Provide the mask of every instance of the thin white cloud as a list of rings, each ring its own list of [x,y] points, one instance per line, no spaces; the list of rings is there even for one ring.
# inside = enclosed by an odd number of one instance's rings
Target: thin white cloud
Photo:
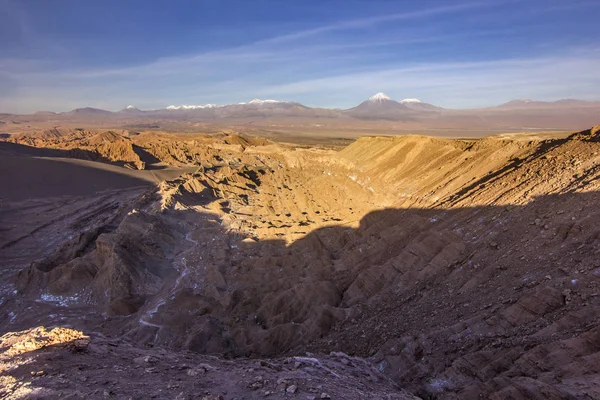
[[[597,93],[600,83],[596,71],[600,70],[598,48],[581,46],[570,51],[561,50],[562,56],[556,56],[556,48],[550,47],[544,49],[553,56],[533,56],[527,59],[500,59],[493,61],[449,62],[445,44],[463,46],[471,37],[482,36],[514,38],[514,29],[466,30],[423,24],[422,19],[439,15],[498,5],[496,1],[478,1],[411,12],[347,20],[232,48],[175,57],[161,58],[145,64],[104,69],[88,68],[72,68],[69,63],[58,65],[55,60],[36,60],[0,59],[0,111],[28,112],[43,109],[61,110],[82,106],[89,106],[118,109],[132,103],[141,108],[158,108],[170,104],[232,103],[262,97],[298,100],[314,106],[347,107],[380,90],[399,98],[414,97],[449,107],[462,107],[493,104],[516,97],[546,98],[553,97],[576,97],[589,99]],[[372,27],[369,35],[353,36],[353,41],[338,41],[330,32]],[[409,62],[414,54],[418,58],[440,61],[417,64]],[[379,23],[393,28],[391,36]],[[385,24],[405,19],[405,24]],[[478,59],[475,52],[469,58]]]
[[[197,78],[220,74],[232,67],[248,69],[254,67],[261,68],[265,66],[275,68],[282,64],[295,65],[310,64],[312,60],[337,59],[341,61],[364,57],[358,53],[362,50],[369,52],[379,47],[396,46],[395,51],[400,50],[397,46],[427,43],[444,42],[472,37],[510,34],[512,30],[502,29],[463,33],[422,36],[408,35],[392,40],[379,40],[355,41],[351,43],[303,44],[291,47],[271,47],[262,42],[226,49],[185,56],[163,58],[144,64],[118,68],[100,69],[84,69],[58,68],[50,62],[42,60],[34,60],[0,59],[0,73],[10,78],[27,82],[50,80],[66,80],[70,81],[90,79],[142,77],[179,76],[186,75]],[[35,69],[41,66],[45,67],[41,72]],[[348,50],[355,50],[350,54]]]
[[[18,1],[0,0],[0,7],[3,11],[4,17],[4,22],[10,26],[16,27],[17,31],[22,39],[29,39],[36,36],[34,26],[31,22],[24,8],[20,5]]]
[[[503,59],[479,62],[446,62],[415,64],[400,68],[374,69],[356,73],[340,74],[286,83],[269,85],[259,80],[235,80],[208,82],[188,82],[174,91],[150,86],[143,92],[132,90],[126,85],[104,84],[100,83],[81,87],[74,86],[22,88],[18,95],[7,98],[0,98],[0,111],[30,111],[49,108],[47,99],[62,99],[61,108],[73,108],[87,105],[101,108],[118,109],[132,103],[141,108],[159,108],[171,103],[231,103],[248,100],[254,97],[263,97],[302,101],[308,105],[346,108],[355,105],[363,99],[378,91],[384,91],[396,99],[413,97],[445,107],[452,108],[478,107],[499,104],[515,98],[533,98],[543,100],[555,100],[561,98],[577,98],[591,100],[600,100],[597,95],[600,84],[600,57],[594,53],[584,57],[577,54],[562,58],[554,57],[544,57],[524,59]]]
[[[453,5],[400,13],[394,13],[386,15],[375,16],[338,22],[327,25],[275,37],[257,42],[262,44],[287,42],[318,35],[329,32],[346,30],[367,27],[388,22],[406,20],[412,20],[425,18],[442,14],[454,13],[481,7],[497,5],[500,1],[493,3],[489,1],[478,1]]]
[[[598,0],[593,0],[589,1],[585,0],[583,1],[571,1],[567,3],[563,3],[559,4],[551,5],[536,10],[537,12],[541,12],[546,13],[560,11],[566,11],[584,8],[591,7],[598,7]]]
[[[479,8],[493,6],[515,0],[498,0],[494,1],[477,1],[400,13],[396,13],[342,21],[312,29],[304,30],[267,39],[236,47],[207,52],[199,54],[161,58],[149,63],[138,65],[105,69],[88,69],[56,68],[49,73],[54,76],[69,76],[73,78],[98,78],[114,76],[134,75],[139,76],[140,74],[157,75],[180,74],[186,69],[206,67],[208,63],[231,62],[239,63],[244,62],[248,63],[259,61],[284,61],[283,57],[288,57],[293,54],[302,55],[319,50],[317,46],[300,46],[293,49],[275,47],[287,42],[332,32],[367,27],[388,22],[406,20],[416,20],[443,14],[454,13]],[[388,44],[414,43],[440,40],[445,37],[435,38],[405,38]],[[351,47],[370,47],[371,43],[359,43],[355,44],[338,44],[330,46],[330,50],[338,50]],[[3,73],[15,79],[23,76],[24,68],[6,68]],[[36,73],[29,72],[26,79],[42,78],[49,75],[47,70]],[[47,63],[40,60],[22,60],[29,70],[36,65]],[[4,61],[0,59],[0,67]],[[449,35],[445,39],[453,37]]]
[[[335,101],[343,107],[350,106],[357,101],[355,93],[362,93],[362,98],[380,89],[397,98],[415,97],[448,107],[473,107],[496,104],[508,100],[520,97],[530,97],[540,99],[555,99],[565,97],[598,100],[597,89],[600,85],[600,77],[597,73],[600,68],[600,57],[594,57],[563,58],[547,57],[524,59],[510,59],[476,62],[456,63],[452,62],[420,64],[401,68],[378,70],[324,77],[268,87],[259,90],[259,95],[276,95],[289,98],[304,98],[315,93],[330,94],[319,97],[326,100]],[[351,98],[345,97],[350,93],[354,94]]]

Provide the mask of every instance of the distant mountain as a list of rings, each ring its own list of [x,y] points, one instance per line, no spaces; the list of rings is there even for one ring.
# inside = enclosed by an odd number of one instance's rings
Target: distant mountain
[[[554,104],[561,105],[578,105],[576,106],[583,105],[599,105],[600,103],[600,102],[586,101],[574,99],[562,99],[554,102]]]
[[[297,107],[308,108],[299,103],[295,102],[275,100],[268,100],[254,99],[248,102],[243,102],[235,104],[221,105],[212,104],[196,105],[171,105],[165,108],[170,111],[193,110],[220,109],[263,109],[288,108]]]
[[[274,100],[268,100],[254,99],[250,101],[235,104],[221,105],[212,104],[196,105],[171,105],[163,109],[150,111],[151,115],[159,115],[163,117],[171,117],[176,116],[188,118],[220,119],[227,118],[264,118],[276,116],[285,116],[289,117],[302,116],[309,116],[318,117],[320,112],[315,112],[312,110],[319,110],[307,107],[297,102]]]
[[[140,109],[132,105],[128,105],[128,106],[121,110],[121,111],[126,112],[130,112],[141,111]]]
[[[384,93],[380,92],[378,93],[366,100],[366,104],[367,103],[383,104],[387,102],[396,102]]]
[[[438,112],[443,110],[443,108],[427,103],[422,102],[417,99],[403,99],[398,103],[402,104],[415,111],[425,111]]]
[[[111,117],[114,113],[110,111],[94,108],[88,107],[83,108],[78,108],[68,112],[60,114],[64,116],[83,117]]]
[[[205,105],[178,105],[180,106],[175,105],[171,105],[167,107],[166,106],[166,110],[174,111],[183,110],[207,109],[220,107],[214,104],[207,104]]]
[[[563,99],[552,102],[531,100],[529,99],[516,99],[518,100],[513,100],[495,107],[490,107],[491,109],[495,108],[500,109],[552,109],[568,107],[596,107],[600,105],[600,102],[595,102],[572,99]]]
[[[236,104],[228,105],[223,108],[234,110],[238,110],[242,109],[249,110],[262,110],[287,109],[291,109],[295,108],[304,109],[309,109],[309,108],[297,102],[286,101],[272,100],[266,100],[254,99],[246,103],[245,102]]]
[[[115,117],[145,117],[175,119],[194,119],[251,118],[287,115],[285,116],[300,116],[311,115],[310,110],[319,110],[307,107],[297,102],[255,99],[248,102],[224,105],[209,104],[199,105],[171,105],[163,109],[143,110],[131,105],[117,112],[113,112],[89,107],[76,109],[65,113],[54,114],[62,119],[102,118]]]
[[[398,119],[410,113],[410,108],[392,99],[384,93],[378,93],[356,106],[345,111],[346,114],[356,118],[367,119]]]
[[[441,110],[441,108],[434,106],[430,104],[424,103],[417,99],[405,99],[399,102],[392,99],[384,93],[377,93],[357,106],[345,111],[346,114],[355,118],[366,119],[401,120],[413,120],[421,113]]]
[[[299,103],[286,101],[274,100],[271,99],[263,100],[255,98],[256,99],[254,99],[247,103],[243,102],[237,104],[240,105],[263,106],[265,106],[284,107],[288,105],[302,105]]]
[[[145,112],[136,107],[132,105],[128,105],[128,106],[121,110],[117,112],[118,114],[130,116],[140,116],[144,114]]]
[[[341,125],[346,120],[358,119],[366,121],[398,121],[397,129],[436,130],[471,130],[500,132],[506,130],[514,131],[542,129],[580,129],[600,123],[600,102],[566,99],[550,102],[525,99],[514,100],[494,107],[458,110],[444,109],[413,98],[407,98],[397,101],[383,93],[378,93],[354,107],[346,110],[308,107],[298,102],[290,101],[253,99],[247,102],[223,105],[211,104],[195,104],[173,105],[160,109],[142,110],[132,105],[115,112],[90,107],[80,108],[64,113],[41,112],[27,115],[0,114],[6,125],[34,122],[52,122],[52,126],[58,126],[67,121],[81,127],[97,125],[132,127],[136,129],[156,129],[163,126],[191,126],[202,122],[219,123],[250,124],[270,126],[287,126],[309,124],[324,126]]]

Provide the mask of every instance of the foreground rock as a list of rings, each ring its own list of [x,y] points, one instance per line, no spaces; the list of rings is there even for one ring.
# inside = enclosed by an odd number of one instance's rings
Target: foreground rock
[[[7,399],[54,399],[58,398],[85,399],[280,399],[288,398],[305,399],[382,399],[408,400],[417,398],[400,390],[364,360],[341,354],[281,358],[266,360],[250,359],[225,360],[189,352],[169,352],[159,349],[138,348],[124,341],[108,339],[94,335],[90,338],[81,332],[64,328],[47,329],[40,327],[25,331],[6,334],[0,337],[0,397]]]

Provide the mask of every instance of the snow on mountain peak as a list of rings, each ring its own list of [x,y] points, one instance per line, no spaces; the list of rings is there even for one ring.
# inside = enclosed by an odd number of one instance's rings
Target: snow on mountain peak
[[[129,105],[125,108],[128,109],[134,109],[137,108],[133,105]]]
[[[248,104],[261,105],[266,104],[281,103],[285,103],[282,101],[269,99],[265,100],[258,99],[256,98],[247,103]],[[247,104],[245,103],[239,103],[242,104]]]
[[[191,110],[198,109],[213,108],[218,107],[217,105],[213,104],[206,104],[204,105],[181,105],[177,106],[175,105],[171,105],[167,107],[167,110]]]
[[[418,99],[410,98],[406,99],[404,99],[399,102],[403,104],[408,103],[420,103],[422,102]]]
[[[368,101],[373,102],[380,102],[386,100],[391,100],[391,98],[385,94],[381,92],[378,93],[368,99]]]

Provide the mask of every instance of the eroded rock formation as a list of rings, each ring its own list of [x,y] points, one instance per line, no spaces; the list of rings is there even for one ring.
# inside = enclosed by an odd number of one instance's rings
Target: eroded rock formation
[[[169,145],[145,144],[143,149],[162,163],[194,163],[196,171],[165,182],[135,200],[120,205],[109,222],[102,220],[63,243],[55,255],[42,258],[18,274],[17,289],[24,299],[39,301],[70,323],[148,345],[238,356],[274,356],[287,353],[339,351],[366,358],[399,385],[424,398],[598,398],[598,324],[600,271],[598,261],[598,186],[600,181],[598,129],[592,129],[563,139],[547,140],[492,138],[477,140],[445,140],[413,136],[361,139],[341,151],[287,147],[244,139],[207,138]],[[28,306],[27,300],[3,304],[5,310]],[[54,321],[40,305],[36,319]],[[89,313],[88,321],[76,320],[81,313]],[[61,314],[61,304],[70,310]]]

